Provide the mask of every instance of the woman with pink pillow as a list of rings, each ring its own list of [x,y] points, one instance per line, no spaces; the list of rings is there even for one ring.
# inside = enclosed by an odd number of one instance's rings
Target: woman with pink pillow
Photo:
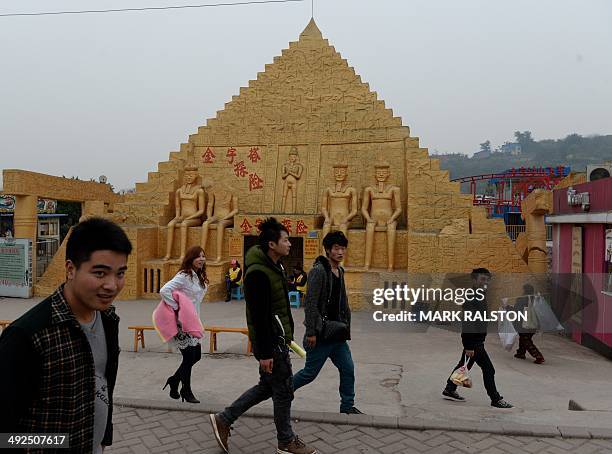
[[[191,372],[193,365],[201,359],[201,349],[202,327],[200,315],[200,306],[208,288],[208,279],[206,274],[205,257],[203,249],[199,246],[194,246],[187,250],[185,257],[177,274],[160,289],[161,300],[167,307],[159,307],[154,315],[158,330],[163,337],[160,327],[168,318],[167,313],[175,315],[176,327],[172,326],[172,332],[176,331],[173,340],[181,352],[183,358],[181,364],[173,375],[169,377],[163,389],[170,385],[170,397],[191,403],[200,403],[193,394],[191,387]],[[181,382],[182,386],[179,394],[179,386]]]

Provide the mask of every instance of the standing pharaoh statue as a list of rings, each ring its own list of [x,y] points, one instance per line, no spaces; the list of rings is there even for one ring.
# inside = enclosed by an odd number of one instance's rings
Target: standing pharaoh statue
[[[346,184],[347,176],[347,165],[338,163],[333,166],[333,173],[335,181],[335,187],[329,187],[325,189],[322,200],[321,211],[324,217],[324,222],[322,230],[322,235],[323,239],[331,230],[341,230],[346,236],[350,221],[357,215],[358,203],[356,190]]]
[[[394,260],[397,220],[401,213],[400,189],[397,186],[385,184],[390,177],[389,163],[380,163],[375,166],[375,178],[378,185],[365,188],[361,211],[366,221],[366,237],[365,270],[370,268],[373,249],[374,235],[375,231],[387,231],[388,270],[393,272],[394,266]]]
[[[299,162],[299,158],[297,149],[294,145],[290,150],[288,158],[289,160],[282,166],[282,179],[284,180],[282,202],[282,210],[287,213],[294,213],[297,207],[297,191],[298,181],[301,177],[303,172],[303,165]],[[290,211],[287,208],[287,200],[289,196],[291,192],[291,200],[292,202]]]
[[[225,228],[233,226],[234,217],[238,212],[238,198],[226,185],[215,185],[208,191],[207,219],[202,226],[201,243],[202,249],[206,252],[209,228],[216,229],[217,233],[216,250],[217,254],[216,259],[217,264],[222,259],[223,241]]]
[[[172,252],[175,228],[180,226],[180,255],[179,260],[183,260],[186,251],[187,235],[187,231],[188,227],[200,226],[203,223],[201,219],[204,213],[205,207],[205,194],[203,189],[197,184],[198,176],[198,169],[194,166],[186,166],[183,179],[185,183],[175,192],[175,217],[168,223],[166,254],[163,260],[169,260]]]

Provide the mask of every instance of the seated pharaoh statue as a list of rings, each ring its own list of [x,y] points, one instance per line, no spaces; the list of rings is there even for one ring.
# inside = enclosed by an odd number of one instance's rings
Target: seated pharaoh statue
[[[333,174],[335,181],[335,186],[326,188],[323,194],[321,208],[321,212],[324,217],[324,222],[322,230],[322,239],[332,230],[341,230],[346,236],[349,223],[356,216],[358,208],[358,203],[356,190],[346,184],[348,173],[346,164],[338,163],[333,165]]]
[[[184,174],[183,178],[184,184],[175,192],[175,217],[168,223],[166,253],[164,260],[169,260],[171,257],[174,238],[174,231],[176,227],[180,227],[180,255],[179,260],[183,260],[186,249],[188,227],[201,226],[205,208],[205,194],[203,189],[197,184],[198,176],[198,168],[190,165],[184,168]]]
[[[234,217],[238,212],[238,197],[234,194],[233,190],[226,185],[220,184],[211,186],[208,192],[207,217],[206,221],[202,224],[201,245],[205,252],[207,252],[208,233],[211,228],[217,230],[216,245],[216,263],[220,262],[222,257],[224,233],[226,228],[233,226]]]
[[[375,178],[378,185],[365,188],[362,206],[362,213],[366,222],[366,242],[365,261],[364,266],[366,270],[370,268],[374,243],[374,235],[375,231],[387,231],[388,270],[393,272],[394,266],[394,259],[397,221],[402,211],[401,207],[400,190],[398,186],[390,185],[386,183],[390,175],[389,163],[380,163],[375,166]]]

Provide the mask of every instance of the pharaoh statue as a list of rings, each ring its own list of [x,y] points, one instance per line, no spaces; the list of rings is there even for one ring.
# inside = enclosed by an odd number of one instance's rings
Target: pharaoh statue
[[[223,184],[212,186],[208,191],[207,218],[202,226],[201,245],[206,253],[206,249],[209,229],[217,229],[216,246],[217,255],[215,260],[217,263],[221,261],[222,256],[224,232],[227,227],[233,226],[234,217],[238,212],[238,198],[229,187]]]
[[[335,181],[335,186],[326,188],[323,194],[321,208],[321,212],[324,217],[324,222],[322,230],[322,235],[323,239],[331,230],[341,230],[346,236],[349,223],[354,218],[357,213],[358,205],[356,190],[346,184],[348,174],[347,171],[348,166],[345,164],[338,163],[333,165],[333,173]]]
[[[374,235],[375,231],[387,231],[388,270],[393,272],[394,266],[394,258],[396,235],[397,220],[401,213],[401,208],[400,191],[399,187],[392,185],[386,183],[390,175],[389,163],[381,163],[375,165],[375,172],[376,186],[370,186],[365,188],[362,206],[362,213],[366,222],[366,233],[365,270],[370,268],[374,242]]]
[[[297,149],[294,145],[290,150],[287,162],[282,166],[282,179],[284,180],[282,202],[282,210],[287,213],[294,213],[297,207],[297,191],[298,181],[301,177],[303,172],[303,165],[299,162],[299,158]],[[291,209],[287,210],[287,200],[289,196],[291,192]]]
[[[521,203],[521,216],[524,220],[526,225],[527,247],[528,256],[527,261],[529,269],[535,273],[546,273],[548,267],[548,263],[546,243],[546,234],[545,215],[551,213],[553,208],[552,192],[539,189],[535,189]]]
[[[186,166],[183,177],[184,183],[175,193],[175,217],[169,222],[167,232],[167,241],[166,254],[163,260],[169,260],[171,256],[174,238],[174,231],[176,227],[180,227],[180,260],[183,259],[186,251],[187,235],[187,228],[202,225],[202,218],[205,208],[205,194],[203,189],[197,184],[198,176],[198,169],[194,166]]]

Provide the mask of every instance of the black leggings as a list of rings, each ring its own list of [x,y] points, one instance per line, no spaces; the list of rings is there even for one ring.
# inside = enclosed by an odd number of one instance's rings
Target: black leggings
[[[201,358],[201,345],[195,346],[190,346],[184,349],[180,349],[183,358],[181,363],[174,376],[179,377],[183,384],[184,385],[190,386],[191,376],[191,372],[192,368]]]

